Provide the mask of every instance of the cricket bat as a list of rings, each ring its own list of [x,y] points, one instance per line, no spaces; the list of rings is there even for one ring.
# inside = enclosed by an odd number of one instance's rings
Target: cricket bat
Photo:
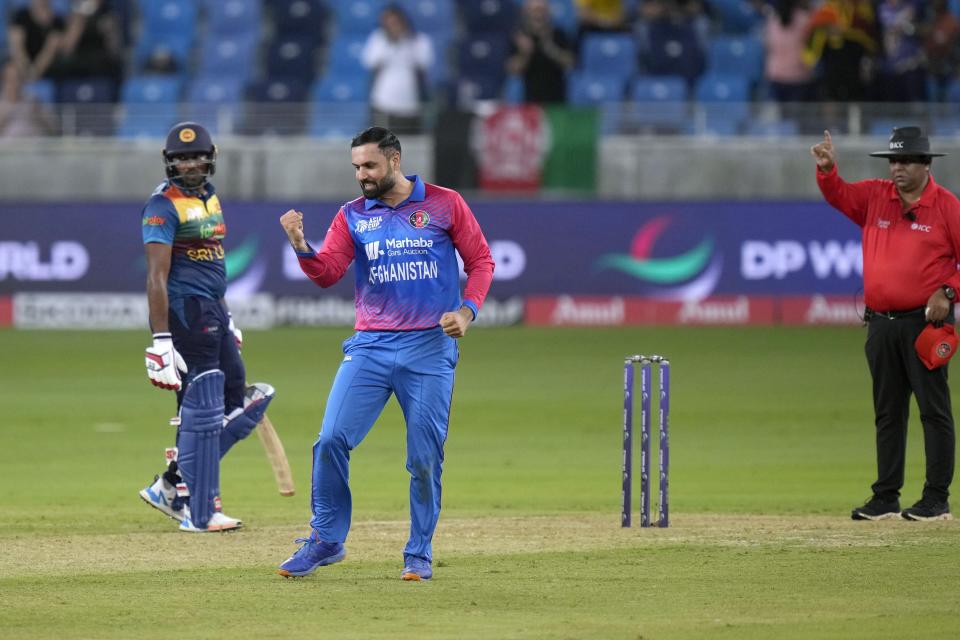
[[[279,492],[283,496],[293,496],[295,492],[290,466],[283,445],[266,413],[256,427],[256,431],[272,468]]]

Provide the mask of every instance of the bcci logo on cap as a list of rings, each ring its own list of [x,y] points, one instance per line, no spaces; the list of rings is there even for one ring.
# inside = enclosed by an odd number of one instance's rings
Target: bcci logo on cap
[[[179,136],[179,140],[184,143],[188,143],[193,142],[196,138],[196,133],[193,129],[189,128],[185,128],[180,131]]]
[[[421,229],[427,226],[429,223],[430,218],[427,212],[423,210],[419,210],[411,213],[408,219],[411,225],[417,229]]]
[[[945,341],[939,343],[936,348],[936,353],[938,357],[943,358],[948,358],[952,350],[951,344]]]

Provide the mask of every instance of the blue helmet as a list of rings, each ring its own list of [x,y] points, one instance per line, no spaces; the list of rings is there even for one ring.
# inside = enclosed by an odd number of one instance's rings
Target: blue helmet
[[[181,176],[176,167],[175,158],[187,155],[204,155],[209,158],[206,171],[202,173],[202,180],[199,184],[186,187],[192,189],[202,187],[210,176],[214,175],[217,156],[217,150],[208,131],[200,124],[193,122],[181,122],[173,127],[167,135],[163,155],[166,174],[171,182],[181,188],[186,186],[181,181]]]

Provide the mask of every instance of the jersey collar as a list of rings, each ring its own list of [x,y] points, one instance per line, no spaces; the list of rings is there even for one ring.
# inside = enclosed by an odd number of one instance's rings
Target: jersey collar
[[[931,172],[928,176],[928,182],[923,191],[919,200],[915,203],[914,207],[924,207],[933,206],[933,202],[936,197],[937,185]],[[899,201],[900,196],[895,184],[891,182],[889,199]]]
[[[378,199],[370,199],[364,198],[364,209],[369,210],[375,207],[380,206],[387,208],[392,208],[396,209],[401,207],[408,202],[417,202],[425,200],[425,185],[421,178],[417,175],[404,176],[409,180],[415,184],[409,197],[395,206],[397,207],[391,207],[385,203]]]

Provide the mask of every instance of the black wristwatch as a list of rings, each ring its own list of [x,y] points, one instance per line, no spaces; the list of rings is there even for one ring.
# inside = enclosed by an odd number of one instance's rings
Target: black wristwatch
[[[956,290],[948,285],[943,285],[942,287],[946,297],[950,302],[954,302],[956,298]]]

